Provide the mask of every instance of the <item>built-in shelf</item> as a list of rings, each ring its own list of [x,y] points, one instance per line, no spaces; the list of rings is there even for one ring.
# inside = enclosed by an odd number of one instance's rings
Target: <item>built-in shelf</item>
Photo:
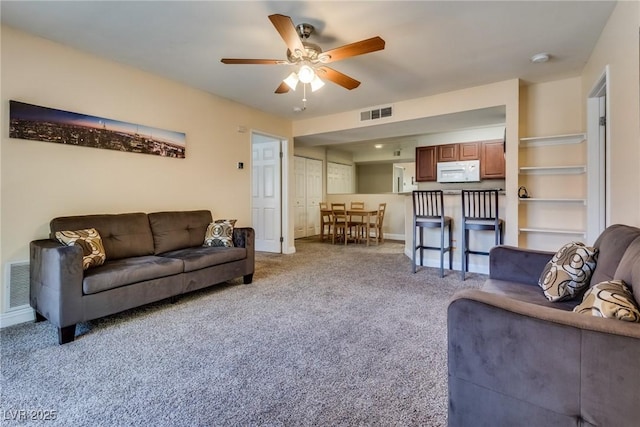
[[[555,145],[574,144],[582,143],[586,138],[586,134],[582,133],[572,134],[551,136],[541,137],[532,137],[520,138],[520,146],[524,148],[529,147],[534,147]]]
[[[538,228],[520,228],[519,230],[520,232],[533,233],[555,234],[572,235],[579,235],[586,239],[586,230],[576,230],[560,229]]]
[[[524,235],[521,244],[534,246],[553,236],[568,236],[575,239],[586,239],[586,231],[580,219],[573,221],[568,218],[563,218],[567,225],[575,229],[554,227],[557,223],[555,215],[570,215],[576,210],[582,212],[587,205],[587,199],[578,197],[585,194],[584,188],[587,168],[584,164],[570,164],[584,157],[586,133],[575,133],[571,134],[537,137],[527,137],[519,139],[520,157],[524,164],[519,165],[520,184],[527,184],[529,194],[568,195],[575,194],[575,197],[539,197],[519,198],[520,212],[527,213],[519,224],[518,231]],[[546,147],[568,145],[563,149],[556,150]],[[538,163],[539,166],[527,165],[527,160],[532,163]]]
[[[581,174],[586,173],[586,165],[573,165],[571,166],[528,166],[519,168],[520,174],[536,174],[540,175],[571,174]]]
[[[563,203],[580,203],[586,205],[586,199],[572,198],[519,198],[519,202],[540,202]]]

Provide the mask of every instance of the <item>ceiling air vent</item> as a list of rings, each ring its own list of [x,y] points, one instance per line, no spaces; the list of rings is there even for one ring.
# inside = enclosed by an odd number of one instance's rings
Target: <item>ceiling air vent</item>
[[[392,106],[377,108],[375,109],[363,111],[360,114],[360,121],[373,120],[384,118],[392,116]]]

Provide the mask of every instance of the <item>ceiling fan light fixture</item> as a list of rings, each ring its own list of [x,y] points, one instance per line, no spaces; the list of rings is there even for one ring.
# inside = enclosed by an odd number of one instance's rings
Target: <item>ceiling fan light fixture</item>
[[[311,86],[312,92],[314,92],[319,89],[322,88],[325,84],[316,74],[310,84]]]
[[[324,64],[329,62],[331,59],[331,55],[323,53],[317,56],[319,57],[317,58],[319,62]]]
[[[295,91],[299,80],[298,75],[294,72],[292,72],[288,77],[284,79],[284,83],[286,83],[291,89]]]
[[[298,72],[298,77],[299,81],[305,84],[311,83],[314,79],[316,76],[317,78],[315,71],[311,67],[307,65],[302,65],[304,66],[301,66]]]

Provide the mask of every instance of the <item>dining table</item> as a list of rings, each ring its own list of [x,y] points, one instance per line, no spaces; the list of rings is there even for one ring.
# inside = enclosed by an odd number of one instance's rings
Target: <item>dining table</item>
[[[366,225],[366,245],[369,246],[370,242],[371,218],[378,215],[378,209],[363,209],[347,208],[345,211],[348,216],[351,217],[355,216],[357,217],[361,217],[362,222]],[[327,209],[325,210],[321,210],[321,216],[327,214],[331,214],[333,213],[332,209]]]

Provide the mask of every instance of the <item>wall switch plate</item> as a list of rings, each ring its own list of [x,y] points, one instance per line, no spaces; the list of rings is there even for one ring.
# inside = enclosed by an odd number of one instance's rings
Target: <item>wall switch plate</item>
[[[244,163],[242,162],[238,162],[237,164],[237,168],[239,169],[243,169],[244,165]]]

